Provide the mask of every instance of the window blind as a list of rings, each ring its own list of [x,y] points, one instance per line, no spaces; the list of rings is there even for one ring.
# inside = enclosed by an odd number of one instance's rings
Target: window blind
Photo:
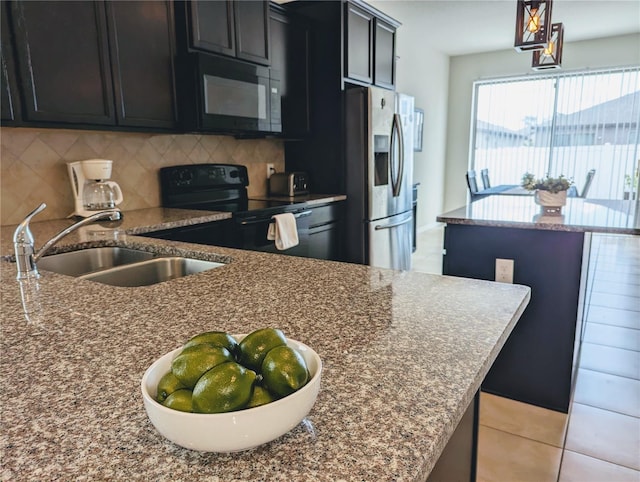
[[[601,199],[637,198],[640,149],[640,66],[594,71],[572,72],[480,81],[475,83],[470,160],[470,169],[489,169],[492,184],[519,184],[524,172],[532,172],[539,178],[547,174],[572,178],[580,195],[584,190],[588,171],[596,170],[586,196]]]

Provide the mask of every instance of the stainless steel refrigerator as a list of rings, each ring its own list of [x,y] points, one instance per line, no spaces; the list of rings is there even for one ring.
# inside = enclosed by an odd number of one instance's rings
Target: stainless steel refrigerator
[[[346,215],[347,253],[348,261],[379,267],[406,270],[411,270],[413,221],[412,202],[414,100],[411,96],[373,87],[354,87],[345,91],[345,130],[347,211]]]

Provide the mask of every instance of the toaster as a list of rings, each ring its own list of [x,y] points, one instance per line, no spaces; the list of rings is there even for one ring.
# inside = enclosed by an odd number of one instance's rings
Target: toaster
[[[309,188],[308,175],[304,172],[283,172],[281,173],[273,173],[269,178],[269,191],[270,195],[274,195],[295,196],[309,193]]]

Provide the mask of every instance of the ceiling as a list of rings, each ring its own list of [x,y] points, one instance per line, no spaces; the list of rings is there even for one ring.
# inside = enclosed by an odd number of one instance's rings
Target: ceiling
[[[384,11],[385,3],[406,2],[410,4],[411,10],[415,9],[416,14],[424,18],[425,39],[432,47],[449,55],[460,55],[500,50],[513,48],[515,31],[516,0],[412,0],[385,0],[369,2]],[[563,22],[565,43],[640,32],[640,0],[553,0],[552,23]]]

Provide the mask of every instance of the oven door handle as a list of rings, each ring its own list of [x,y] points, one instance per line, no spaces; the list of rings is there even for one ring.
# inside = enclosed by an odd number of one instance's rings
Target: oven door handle
[[[255,224],[264,223],[268,221],[270,225],[273,222],[271,218],[267,219],[268,218],[264,218],[260,219],[247,221],[240,221],[240,223],[239,224],[244,226],[247,225],[251,225]],[[297,213],[295,213],[294,216],[297,220],[303,217],[309,216],[312,214],[312,210],[307,210]]]
[[[310,216],[312,214],[312,210],[307,210],[294,214],[294,217],[297,219],[304,217]]]

